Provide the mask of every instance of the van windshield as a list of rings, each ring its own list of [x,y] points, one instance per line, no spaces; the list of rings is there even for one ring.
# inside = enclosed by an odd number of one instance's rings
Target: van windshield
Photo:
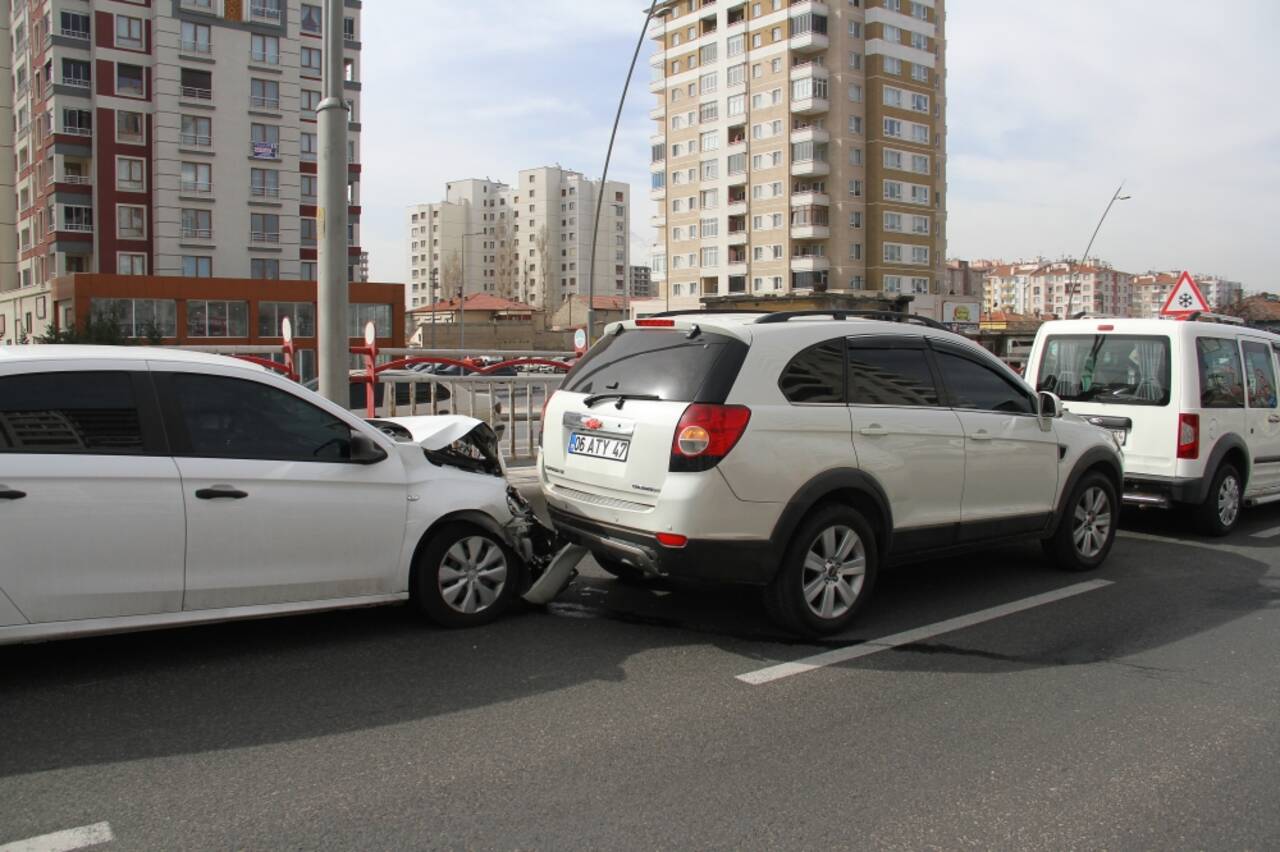
[[[723,403],[745,358],[747,347],[742,341],[715,333],[699,333],[692,337],[687,329],[635,329],[609,335],[594,345],[566,377],[563,387],[567,391],[589,394],[618,394],[652,396],[665,401]]]
[[[1171,367],[1169,338],[1160,336],[1122,335],[1053,335],[1046,340],[1037,374],[1037,390],[1052,392],[1065,401],[1089,402],[1109,404],[1164,406],[1170,402]]]

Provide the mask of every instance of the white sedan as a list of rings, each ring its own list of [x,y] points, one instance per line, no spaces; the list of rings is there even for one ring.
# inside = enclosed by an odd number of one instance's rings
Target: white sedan
[[[470,417],[426,417],[367,422],[282,377],[237,359],[149,347],[56,346],[0,347],[0,643],[129,630],[412,600],[433,620],[453,627],[490,621],[528,584],[530,512],[507,484],[492,430]]]

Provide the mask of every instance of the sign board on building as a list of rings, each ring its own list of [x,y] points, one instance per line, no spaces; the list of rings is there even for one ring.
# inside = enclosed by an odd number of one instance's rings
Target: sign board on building
[[[1195,312],[1210,312],[1211,309],[1198,286],[1188,271],[1184,270],[1169,295],[1160,311],[1161,316],[1185,316]]]
[[[278,144],[273,142],[261,140],[254,140],[252,143],[252,157],[259,159],[278,159]]]
[[[979,327],[981,304],[976,301],[943,301],[942,322],[954,331],[961,333],[978,333]]]

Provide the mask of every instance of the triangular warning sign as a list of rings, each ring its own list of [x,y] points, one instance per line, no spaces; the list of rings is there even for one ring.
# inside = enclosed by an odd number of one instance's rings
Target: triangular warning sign
[[[1171,316],[1183,316],[1196,312],[1210,312],[1211,309],[1198,286],[1188,271],[1184,270],[1169,295],[1160,311],[1160,315]]]

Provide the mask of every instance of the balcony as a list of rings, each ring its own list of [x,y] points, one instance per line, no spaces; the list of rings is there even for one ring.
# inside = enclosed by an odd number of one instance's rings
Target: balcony
[[[803,98],[792,98],[790,109],[793,114],[802,115],[814,115],[826,113],[830,108],[830,101],[824,96],[811,95]]]
[[[728,215],[738,215],[747,213],[747,200],[744,198],[737,200],[729,200],[726,211]]]
[[[184,133],[180,135],[180,145],[190,147],[211,147],[211,137],[207,135],[193,134]]]
[[[823,224],[807,224],[799,225],[793,224],[790,229],[790,235],[792,239],[826,239],[830,237],[830,230],[829,225]]]
[[[666,198],[666,186],[661,187],[651,188],[650,197],[653,200],[662,200]]]
[[[816,206],[829,208],[830,204],[830,198],[828,194],[812,191],[804,191],[800,192],[794,192],[791,196],[791,202],[792,207],[811,207]]]
[[[277,110],[281,107],[279,97],[255,96],[251,96],[251,106],[256,109],[264,109]]]
[[[656,228],[661,228],[666,225],[667,219],[664,211],[650,217],[650,226]]]
[[[180,234],[182,239],[191,239],[208,240],[212,239],[212,228],[194,228],[185,226],[181,228]]]
[[[825,79],[829,79],[829,72],[826,66],[813,60],[805,60],[800,62],[793,64],[790,70],[789,79],[793,81],[810,78]]]
[[[748,231],[744,228],[739,230],[731,230],[727,232],[726,243],[731,246],[736,245],[743,245],[747,242],[748,236]],[[745,262],[745,256],[742,261]]]
[[[61,232],[93,234],[93,225],[88,223],[84,223],[64,222],[56,227],[56,230]]]
[[[202,55],[207,55],[211,54],[211,46],[209,42],[205,42],[188,40],[182,40],[180,44],[180,51],[186,53]]]
[[[250,17],[255,20],[279,23],[281,19],[281,11],[278,5],[258,2],[250,4]]]
[[[792,144],[805,142],[826,143],[830,141],[830,134],[828,130],[811,125],[793,129],[789,137]]]
[[[251,184],[251,196],[261,198],[278,198],[280,194],[279,186],[273,186],[257,184]]]
[[[280,232],[250,231],[250,243],[279,244],[280,240]]]
[[[91,80],[87,78],[75,77],[63,77],[61,80],[61,85],[74,88],[82,89],[87,91],[91,89]]]
[[[806,13],[810,13],[825,17],[829,17],[829,8],[827,3],[822,0],[793,0],[789,8],[789,12],[794,16]]]
[[[802,161],[792,162],[790,174],[794,176],[822,176],[830,174],[830,166],[828,162],[821,160],[806,160]]]
[[[649,91],[654,94],[657,94],[665,92],[667,82],[665,77],[658,77],[651,80],[649,84]]]
[[[180,86],[180,97],[197,100],[212,100],[212,89],[206,88],[200,88],[192,86]]]
[[[650,111],[649,114],[650,119],[655,120],[661,120],[665,119],[666,113],[666,108],[665,103],[659,105]]]
[[[201,181],[181,180],[179,190],[180,194],[193,195],[206,195],[212,193],[212,185],[210,181]]]
[[[790,270],[793,272],[812,272],[829,270],[830,266],[830,261],[826,256],[809,255],[803,256],[792,256],[790,263]]]
[[[56,182],[72,185],[92,186],[93,182],[93,178],[87,175],[67,174],[59,178],[56,178]]]
[[[794,34],[789,38],[789,47],[791,51],[799,53],[814,53],[827,50],[830,44],[830,40],[826,32],[812,29],[808,31]]]

